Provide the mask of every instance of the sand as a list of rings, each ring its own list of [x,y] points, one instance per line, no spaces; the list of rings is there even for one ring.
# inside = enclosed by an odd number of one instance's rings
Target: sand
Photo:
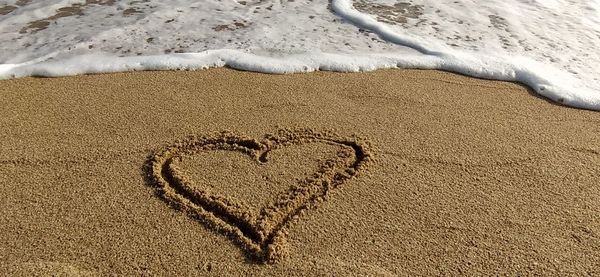
[[[271,75],[220,69],[193,72],[140,72],[56,78],[27,78],[0,82],[0,195],[0,275],[60,274],[71,275],[306,275],[469,275],[488,274],[599,275],[600,268],[600,113],[556,105],[532,94],[527,88],[511,83],[479,80],[437,71],[387,70],[359,74],[319,73],[287,75]]]

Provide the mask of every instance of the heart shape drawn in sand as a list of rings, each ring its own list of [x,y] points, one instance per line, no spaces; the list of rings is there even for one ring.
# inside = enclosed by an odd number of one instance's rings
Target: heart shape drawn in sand
[[[262,262],[276,262],[282,259],[286,250],[286,230],[302,211],[315,206],[327,197],[328,192],[359,173],[372,161],[371,147],[368,141],[355,137],[341,137],[329,132],[316,132],[308,129],[280,130],[275,134],[267,135],[261,141],[227,132],[223,132],[212,136],[193,136],[161,149],[149,157],[145,169],[149,183],[157,188],[157,194],[175,208],[186,212],[191,216],[213,229],[228,235],[252,257]],[[240,200],[211,192],[210,187],[197,184],[180,169],[178,162],[183,157],[205,152],[218,150],[235,151],[248,156],[258,164],[268,163],[268,155],[270,151],[288,146],[306,144],[309,143],[320,143],[337,146],[341,149],[335,157],[321,161],[318,165],[318,170],[308,177],[300,179],[285,192],[277,197],[275,201],[262,208],[257,214]]]

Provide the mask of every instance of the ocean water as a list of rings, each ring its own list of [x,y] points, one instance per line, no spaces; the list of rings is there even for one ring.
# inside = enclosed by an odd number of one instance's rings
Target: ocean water
[[[600,0],[489,0],[485,1],[429,0],[416,1],[394,0],[208,0],[204,1],[176,0],[165,1],[153,0],[118,1],[114,0],[0,0],[0,80],[28,76],[61,76],[91,73],[137,70],[191,70],[222,66],[271,73],[289,73],[325,70],[348,72],[367,71],[383,68],[409,68],[440,69],[482,78],[521,82],[548,99],[570,106],[600,111],[600,39]]]

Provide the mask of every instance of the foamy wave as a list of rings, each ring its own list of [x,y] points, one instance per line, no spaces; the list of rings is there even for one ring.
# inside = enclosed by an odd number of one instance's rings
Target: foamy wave
[[[399,45],[410,47],[430,57],[431,61],[435,57],[442,61],[434,64],[425,63],[424,67],[455,72],[480,78],[519,82],[532,88],[535,92],[556,102],[575,107],[594,110],[600,110],[600,92],[584,88],[577,88],[579,80],[574,78],[569,74],[553,67],[521,56],[513,57],[502,55],[496,55],[488,53],[484,54],[476,52],[460,51],[441,44],[426,42],[421,39],[397,33],[371,16],[360,12],[353,8],[351,0],[332,0],[332,7],[334,11],[357,26],[371,30],[386,40]],[[405,67],[405,64],[400,61],[398,67]]]
[[[291,52],[264,51],[260,48],[250,49],[230,49],[210,50],[193,53],[183,53],[119,57],[114,54],[87,52],[69,55],[60,51],[48,52],[43,56],[25,62],[0,65],[0,78],[5,79],[29,76],[65,76],[92,73],[102,73],[141,70],[193,70],[225,66],[245,70],[279,74],[316,71],[321,70],[347,72],[369,71],[384,68],[413,68],[446,70],[480,78],[513,81],[527,85],[539,94],[562,104],[585,109],[600,110],[600,94],[594,87],[566,71],[551,65],[518,55],[508,55],[500,52],[460,50],[434,39],[429,39],[409,33],[400,33],[398,28],[377,20],[374,16],[356,10],[350,0],[333,0],[330,7],[335,13],[361,30],[365,30],[388,42],[397,45],[397,49],[375,53],[367,51],[334,52],[327,53],[317,49],[304,49],[295,54]],[[347,24],[342,24],[348,30]]]

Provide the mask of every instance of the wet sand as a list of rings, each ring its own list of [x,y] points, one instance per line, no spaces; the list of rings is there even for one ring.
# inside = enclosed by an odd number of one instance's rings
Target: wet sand
[[[511,83],[479,80],[445,72],[410,70],[385,70],[361,74],[319,73],[287,75],[270,75],[222,69],[193,72],[140,72],[56,78],[27,78],[0,82],[3,107],[0,111],[0,221],[0,273],[8,275],[54,274],[81,275],[243,275],[463,275],[486,274],[598,275],[600,270],[600,113],[558,106],[532,94],[524,87]]]

